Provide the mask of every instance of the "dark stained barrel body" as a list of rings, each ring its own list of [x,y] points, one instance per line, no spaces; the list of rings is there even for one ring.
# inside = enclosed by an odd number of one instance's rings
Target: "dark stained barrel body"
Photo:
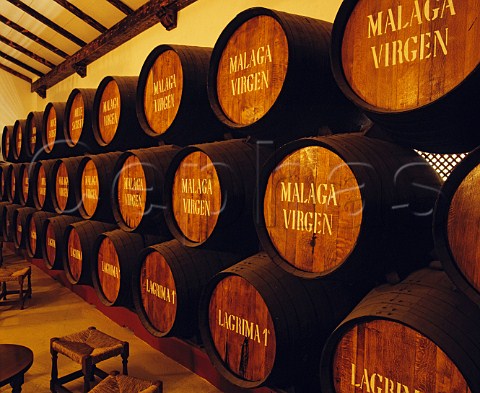
[[[84,156],[80,162],[74,182],[74,192],[78,209],[78,213],[85,219],[91,219],[109,222],[115,222],[113,214],[111,196],[116,173],[114,171],[117,160],[121,156],[122,152],[112,152],[101,154]]]
[[[171,144],[157,147],[127,151],[118,159],[114,169],[115,179],[113,186],[112,203],[113,213],[118,226],[122,229],[128,231],[138,231],[170,236],[164,217],[164,197],[165,175],[173,158],[180,148]]]
[[[25,145],[28,158],[38,159],[41,153],[43,129],[43,118],[44,112],[37,112],[31,111],[27,116],[25,127]]]
[[[211,52],[211,48],[175,45],[159,45],[149,54],[144,63],[138,79],[136,106],[137,116],[144,131],[148,134],[168,144],[186,145],[224,139],[223,136],[229,129],[219,121],[211,110],[208,98],[206,84]]]
[[[3,230],[5,218],[7,210],[7,207],[11,205],[11,203],[7,201],[3,201],[1,202],[0,203],[0,240],[3,240]]]
[[[218,118],[225,124],[243,134],[265,139],[273,139],[281,141],[291,140],[306,135],[322,135],[327,126],[334,132],[347,131],[359,131],[362,126],[369,123],[359,110],[347,101],[336,85],[330,67],[330,47],[331,23],[303,16],[291,14],[261,7],[254,7],[239,13],[225,28],[217,40],[212,53],[208,79],[208,90],[211,106]]]
[[[446,272],[458,288],[480,306],[480,261],[478,257],[480,248],[478,223],[480,219],[478,189],[480,182],[480,167],[479,163],[480,149],[477,148],[466,156],[454,169],[443,185],[436,204],[434,218],[434,232],[435,250]]]
[[[90,220],[85,220],[72,223],[66,227],[64,239],[63,267],[67,278],[72,284],[92,285],[91,267],[96,261],[96,256],[94,253],[94,245],[97,238],[101,233],[114,230],[116,225]]]
[[[92,126],[93,126],[93,135],[102,152],[114,151],[153,146],[157,144],[155,140],[144,133],[138,121],[136,113],[136,93],[138,76],[107,76],[100,83],[98,87],[94,98]]]
[[[4,126],[2,134],[2,153],[4,161],[13,162],[13,125],[7,125],[9,126]]]
[[[45,219],[41,233],[42,237],[41,241],[43,257],[45,265],[48,269],[55,270],[62,270],[63,266],[62,259],[63,261],[64,247],[65,243],[64,238],[65,231],[68,225],[74,222],[81,221],[81,218],[68,215],[57,215]]]
[[[0,223],[2,227],[3,241],[9,242],[13,242],[16,231],[16,229],[14,226],[14,221],[13,219],[16,209],[23,207],[18,204],[9,204],[4,207],[3,215],[1,213],[1,221]]]
[[[28,240],[28,229],[26,226],[27,216],[37,211],[35,208],[29,207],[22,207],[17,209],[13,212],[12,221],[12,227],[14,231],[13,242],[16,249],[26,249],[26,243]]]
[[[50,212],[44,211],[37,211],[27,215],[26,220],[25,227],[27,232],[26,235],[26,252],[29,258],[43,258],[43,250],[42,239],[44,238],[43,233],[43,229],[45,220],[51,217],[55,217],[55,214]]]
[[[33,191],[30,187],[30,179],[33,174],[34,163],[25,162],[27,163],[21,163],[19,169],[19,191],[18,189],[19,195],[19,204],[26,206],[33,206]]]
[[[65,140],[63,131],[64,115],[66,104],[65,102],[50,102],[45,106],[42,127],[43,132],[41,135],[41,158],[46,159],[50,159],[67,156],[71,153]]]
[[[480,335],[478,328],[480,321],[480,308],[456,289],[443,271],[423,269],[414,273],[401,283],[394,285],[384,285],[375,289],[367,295],[339,325],[326,342],[321,359],[319,391],[326,392],[372,392],[461,392],[480,393],[478,378],[480,374]]]
[[[55,212],[61,214],[66,213],[64,214],[78,215],[78,206],[76,202],[74,186],[75,182],[75,179],[78,175],[79,164],[83,157],[71,157],[56,160],[52,167],[50,176],[52,184],[50,188],[52,204]]]
[[[53,211],[53,204],[51,196],[51,188],[54,187],[54,183],[51,178],[51,174],[53,166],[56,161],[54,158],[50,160],[42,160],[35,162],[30,179],[29,188],[32,188],[32,198],[34,207],[40,210]]]
[[[359,286],[355,290],[347,285],[327,279],[319,281],[303,280],[288,273],[276,266],[265,253],[260,253],[248,258],[219,273],[208,283],[201,300],[200,309],[200,331],[207,354],[217,370],[230,382],[244,388],[258,387],[264,384],[270,387],[281,387],[288,388],[292,385],[309,385],[309,389],[299,391],[313,391],[311,385],[318,383],[318,365],[320,358],[320,352],[325,341],[340,321],[352,310],[358,300],[366,294]]]
[[[174,237],[187,246],[240,251],[250,255],[258,251],[258,238],[255,230],[252,211],[257,177],[261,167],[273,150],[267,145],[251,143],[245,140],[238,139],[226,141],[188,146],[184,148],[176,155],[169,168],[166,179],[166,208],[165,213],[168,226]]]
[[[6,193],[6,184],[5,180],[8,167],[10,164],[4,161],[3,160],[0,164],[0,198],[3,202],[7,200]]]
[[[302,139],[286,144],[271,157],[262,170],[259,183],[259,200],[256,204],[257,230],[262,245],[275,262],[291,273],[307,278],[316,278],[329,275],[356,280],[384,280],[391,272],[402,277],[428,263],[433,246],[432,230],[433,208],[442,183],[440,178],[433,168],[413,150],[356,133]]]
[[[25,134],[26,126],[26,118],[21,120],[16,120],[13,127],[12,136],[12,143],[13,141],[12,152],[13,160],[16,162],[24,162],[28,160],[27,154]]]
[[[389,138],[398,143],[424,151],[444,153],[467,152],[480,145],[480,136],[475,131],[478,120],[476,97],[479,80],[480,45],[477,38],[480,33],[480,28],[473,22],[479,15],[478,7],[472,7],[469,2],[437,1],[412,2],[408,0],[373,2],[366,0],[349,0],[343,1],[336,16],[332,32],[331,57],[334,76],[340,88],[349,99],[368,114],[373,121],[382,127]]]
[[[20,171],[21,163],[15,163],[13,164],[8,164],[5,173],[4,181],[5,181],[4,185],[5,189],[5,197],[9,202],[14,203],[19,203],[19,195],[21,191],[21,186]]]
[[[198,334],[198,308],[200,296],[207,283],[215,274],[241,260],[240,256],[230,253],[212,251],[185,247],[178,240],[171,240],[145,248],[139,256],[132,278],[132,286],[133,298],[136,311],[144,327],[153,335],[157,337],[172,336],[190,338]]]
[[[70,155],[78,155],[84,153],[93,153],[98,150],[98,146],[93,135],[92,123],[93,107],[94,98],[96,93],[96,89],[86,88],[74,88],[67,99],[64,116],[63,133],[66,143],[70,151]]]

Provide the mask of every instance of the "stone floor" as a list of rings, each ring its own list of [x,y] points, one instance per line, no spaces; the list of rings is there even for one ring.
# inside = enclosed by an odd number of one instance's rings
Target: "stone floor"
[[[16,300],[17,295],[8,296],[9,301],[0,303],[0,343],[20,344],[31,348],[34,353],[34,363],[26,374],[22,393],[40,393],[49,392],[49,385],[51,366],[49,343],[51,337],[62,336],[93,326],[115,337],[130,342],[129,375],[152,380],[163,380],[164,392],[176,392],[215,393],[220,391],[204,379],[195,374],[153,348],[137,337],[128,329],[120,326],[108,318],[94,307],[66,288],[32,264],[32,279],[33,295],[31,299],[26,299],[25,310],[20,310],[19,304]],[[63,375],[79,368],[77,364],[59,354],[59,374]],[[106,371],[121,370],[121,359],[117,357],[100,363],[100,367]],[[5,249],[5,264],[22,266],[28,263]],[[82,392],[82,382],[80,378],[65,385],[74,392]],[[11,388],[8,386],[0,388],[0,392],[10,392]]]

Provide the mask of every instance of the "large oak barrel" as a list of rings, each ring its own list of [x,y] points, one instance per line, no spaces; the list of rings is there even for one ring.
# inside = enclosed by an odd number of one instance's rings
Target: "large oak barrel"
[[[101,233],[114,230],[116,225],[101,222],[99,221],[85,220],[72,223],[67,226],[65,232],[64,241],[63,266],[66,276],[70,283],[75,284],[92,285],[91,267],[96,261],[96,256],[94,253],[94,245],[97,238]]]
[[[155,140],[144,133],[138,121],[136,113],[136,93],[138,77],[134,76],[107,76],[100,83],[97,89],[94,99],[92,124],[94,137],[102,152],[120,150],[124,150],[152,146],[156,144]]]
[[[27,155],[25,139],[26,120],[16,120],[13,127],[12,136],[12,141],[14,145],[12,147],[12,157],[15,162],[23,162],[28,159]]]
[[[74,186],[76,202],[80,216],[85,219],[92,219],[110,222],[114,222],[111,199],[112,187],[115,177],[114,167],[122,152],[112,152],[101,154],[84,156],[79,165],[77,174],[74,181]]]
[[[52,204],[55,212],[61,214],[63,213],[77,215],[78,213],[78,206],[76,202],[75,192],[74,188],[75,180],[78,176],[79,163],[84,157],[71,157],[69,158],[63,158],[56,160],[51,169],[51,177],[52,187],[50,188]]]
[[[330,65],[330,45],[331,23],[303,16],[286,13],[260,7],[254,7],[241,12],[228,24],[220,35],[212,51],[208,80],[208,89],[209,99],[213,110],[219,119],[228,126],[244,134],[264,138],[271,138],[282,140],[294,139],[305,135],[318,135],[327,125],[334,131],[357,131],[367,121],[354,106],[346,100],[334,82]]]
[[[176,155],[169,168],[166,179],[166,207],[165,214],[168,226],[174,237],[189,247],[201,246],[215,249],[240,250],[248,255],[258,251],[258,238],[255,231],[252,212],[256,183],[260,169],[272,150],[267,146],[238,139],[219,142],[188,146],[184,148]]]
[[[33,174],[34,163],[25,162],[27,163],[21,163],[19,167],[19,173],[20,189],[18,190],[19,194],[19,203],[23,206],[33,206],[33,192],[30,186],[30,179]]]
[[[328,392],[453,392],[480,393],[478,380],[480,373],[480,308],[457,290],[444,272],[431,269],[424,269],[414,273],[398,285],[384,285],[374,290],[365,297],[335,330],[326,343],[321,362],[321,388],[317,391]]]
[[[26,239],[26,252],[29,258],[43,258],[43,252],[42,239],[44,238],[43,233],[43,225],[46,219],[50,217],[54,217],[56,215],[54,213],[43,211],[36,211],[32,213],[27,215],[26,220],[25,227],[28,232]]]
[[[205,142],[223,139],[223,135],[229,130],[216,117],[210,107],[207,92],[207,76],[212,48],[174,45],[159,45],[149,54],[144,63],[138,79],[136,106],[137,115],[142,128],[147,134],[158,138],[166,143],[182,145]]]
[[[259,253],[217,274],[207,285],[202,296],[199,313],[201,335],[207,354],[217,370],[231,383],[246,388],[256,387],[264,384],[274,387],[290,387],[290,385],[309,385],[318,381],[318,365],[322,346],[329,335],[343,318],[351,311],[358,300],[366,294],[359,287],[356,291],[344,284],[327,279],[320,281],[304,280],[289,274],[275,265],[265,253]]]
[[[428,263],[433,246],[432,229],[433,208],[441,186],[441,179],[435,171],[422,157],[412,150],[388,142],[366,137],[359,133],[300,139],[285,145],[272,156],[263,168],[259,184],[259,200],[256,204],[257,230],[262,245],[275,262],[291,273],[307,278],[316,278],[329,275],[357,280],[384,280],[386,274],[393,278],[395,273],[402,277]]]
[[[478,148],[465,157],[454,169],[443,185],[436,204],[434,219],[434,232],[435,250],[447,273],[458,288],[480,306],[480,261],[478,257],[480,250],[480,230],[478,225],[480,218],[480,207],[478,199],[478,188],[480,184],[480,149]]]
[[[146,329],[153,335],[157,337],[172,336],[190,338],[198,334],[198,309],[201,292],[208,282],[215,274],[241,260],[240,256],[236,254],[183,247],[179,241],[175,239],[145,248],[138,257],[138,263],[133,271],[132,282],[133,301],[139,318]]]
[[[4,201],[0,202],[0,241],[3,240],[3,230],[6,212],[9,205],[11,205],[11,203],[7,201]]]
[[[64,238],[65,231],[68,225],[81,220],[81,218],[63,214],[46,218],[43,223],[41,245],[42,243],[43,260],[44,258],[45,265],[48,269],[57,270],[63,270],[63,262],[62,264],[65,243]]]
[[[3,159],[9,162],[13,162],[13,125],[7,125],[3,127],[2,138],[2,147],[1,145],[2,151]]]
[[[4,186],[6,190],[5,195],[6,200],[12,203],[19,203],[19,196],[21,185],[21,181],[19,177],[20,173],[20,169],[21,163],[15,163],[13,164],[8,164],[6,169],[5,176],[4,180],[5,180]]]
[[[40,135],[41,139],[41,156],[45,159],[51,159],[64,156],[71,154],[65,140],[63,131],[64,123],[64,115],[66,103],[62,102],[50,102],[45,106],[42,125],[43,133]]]
[[[13,242],[14,237],[16,232],[16,228],[14,226],[14,222],[13,217],[15,210],[22,207],[21,205],[12,203],[13,204],[5,205],[3,213],[0,215],[1,219],[0,225],[1,223],[2,229],[3,241],[9,242]]]
[[[64,116],[65,120],[63,125],[65,141],[70,151],[70,155],[76,155],[87,152],[92,153],[98,151],[98,146],[93,135],[92,125],[93,105],[96,89],[86,88],[74,88],[67,99]]]
[[[35,208],[49,211],[53,211],[53,205],[51,196],[52,194],[51,188],[55,185],[51,178],[52,167],[56,161],[54,158],[49,160],[42,160],[35,162],[31,174],[29,188],[32,188],[32,196],[33,204]]]
[[[41,150],[42,145],[43,125],[43,112],[39,112],[31,111],[27,116],[25,127],[26,128],[25,132],[26,146],[27,157],[33,157],[34,160],[38,159],[38,155]]]
[[[10,164],[4,161],[0,161],[0,197],[1,201],[5,201],[7,200],[6,193],[6,184],[5,182],[7,169]]]
[[[115,179],[113,186],[112,205],[115,220],[120,228],[127,231],[141,231],[170,236],[169,232],[165,223],[164,213],[164,192],[165,174],[175,154],[179,151],[179,147],[170,145],[127,151],[118,159],[114,169]]]
[[[28,215],[38,211],[34,208],[30,207],[21,207],[16,209],[13,213],[12,220],[12,224],[11,224],[14,229],[14,234],[13,239],[14,245],[16,249],[26,249],[26,243],[28,240],[28,229],[26,225],[26,220]]]
[[[138,256],[144,247],[151,245],[145,243],[145,239],[141,234],[126,232],[120,229],[106,232],[98,236],[94,246],[94,257],[92,267],[92,279],[95,290],[102,303],[108,306],[123,306],[129,308],[133,307],[131,282],[132,276]]]
[[[338,84],[348,98],[365,111],[374,122],[382,126],[391,138],[399,143],[425,151],[452,153],[471,150],[480,144],[480,136],[475,131],[478,118],[476,99],[479,78],[480,44],[477,38],[480,33],[480,27],[474,22],[480,13],[480,8],[461,2],[450,0],[415,2],[407,0],[380,2],[373,2],[366,0],[347,0],[342,3],[335,20],[332,35],[332,68]]]

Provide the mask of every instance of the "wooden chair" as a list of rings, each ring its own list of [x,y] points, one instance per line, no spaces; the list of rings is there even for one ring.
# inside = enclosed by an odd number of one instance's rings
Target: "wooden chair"
[[[118,371],[114,371],[90,391],[90,393],[156,393],[163,393],[163,385],[162,381],[150,381],[129,376],[119,374]]]
[[[122,358],[123,374],[128,375],[127,364],[129,353],[129,343],[112,337],[98,330],[94,327],[89,327],[88,329],[59,338],[55,337],[50,340],[50,350],[52,357],[52,365],[50,387],[51,392],[70,392],[70,390],[61,385],[83,376],[84,380],[84,384],[83,393],[90,391],[90,382],[96,375],[103,379],[109,375],[106,372],[96,367],[96,364],[104,360],[120,355]],[[59,352],[77,363],[81,364],[81,370],[76,371],[59,378],[57,362]]]
[[[0,268],[0,281],[1,285],[0,292],[0,299],[7,300],[7,295],[14,294],[19,294],[19,300],[21,304],[21,309],[23,310],[26,297],[31,298],[32,293],[31,280],[31,266],[21,268],[15,267],[4,267]],[[11,283],[14,282],[18,283],[19,289],[7,289],[7,283]],[[26,278],[27,280],[27,287],[24,291],[24,283]]]

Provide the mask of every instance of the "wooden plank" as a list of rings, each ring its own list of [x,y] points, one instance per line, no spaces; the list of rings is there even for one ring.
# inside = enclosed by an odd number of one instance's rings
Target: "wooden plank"
[[[52,52],[65,59],[70,55],[57,48],[48,42],[37,36],[4,16],[0,14],[0,22],[4,23],[4,24],[22,34],[33,41],[42,46],[46,48]]]
[[[0,51],[0,57],[5,59],[27,70],[32,73],[41,77],[45,74],[28,65]]]
[[[32,52],[20,45],[12,41],[1,35],[0,36],[0,42],[1,42],[28,56],[33,59],[47,67],[51,69],[55,68],[56,65],[52,63],[46,59]]]
[[[127,15],[129,15],[133,13],[135,11],[121,1],[119,0],[106,0],[113,5],[122,12]]]
[[[29,83],[32,83],[32,80],[28,77],[0,63],[0,69],[1,69],[23,80]]]
[[[60,26],[44,16],[42,14],[31,8],[19,0],[7,0],[7,1],[23,11],[39,21],[65,37],[81,47],[85,46],[86,42],[80,39]]]
[[[53,0],[60,5],[73,14],[97,30],[103,33],[107,30],[107,28],[84,12],[68,1],[66,0]]]
[[[159,17],[165,14],[166,9],[173,7],[177,11],[198,0],[184,0],[180,1],[172,0],[165,0],[161,1],[151,0],[133,13],[122,20],[113,26],[105,33],[101,35],[81,49],[43,77],[34,82],[31,89],[32,92],[39,92],[43,89],[47,89],[76,72],[75,68],[79,64],[86,66],[129,40],[144,31],[158,23]]]

